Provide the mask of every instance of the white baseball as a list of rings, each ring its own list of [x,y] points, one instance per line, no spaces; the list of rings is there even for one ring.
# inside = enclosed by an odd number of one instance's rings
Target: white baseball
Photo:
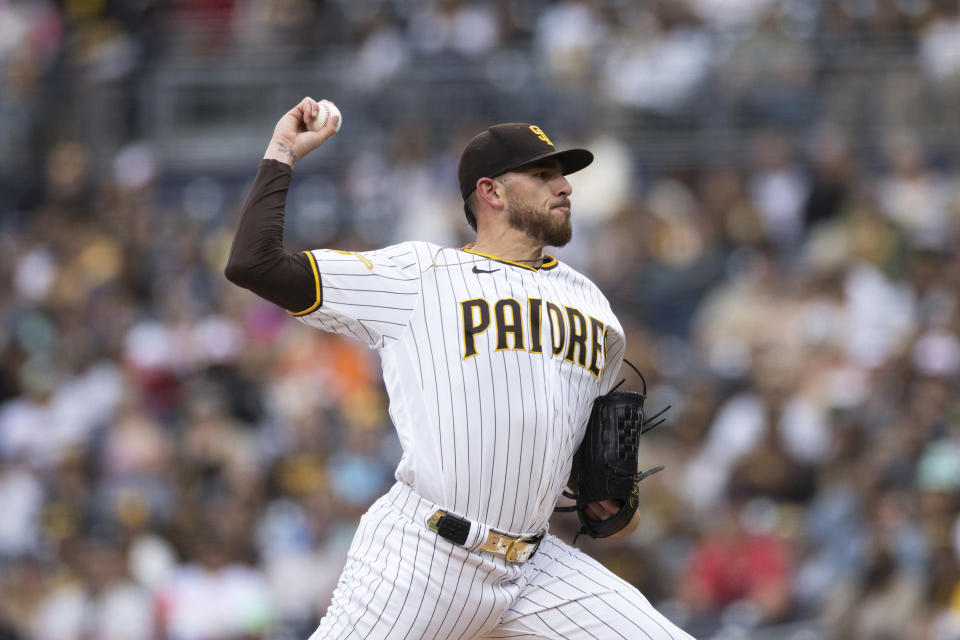
[[[339,131],[342,124],[342,117],[340,111],[332,102],[326,101],[322,101],[318,103],[320,108],[317,117],[309,121],[307,125],[310,130],[315,131],[321,130],[330,118],[337,116],[338,118],[335,131]]]

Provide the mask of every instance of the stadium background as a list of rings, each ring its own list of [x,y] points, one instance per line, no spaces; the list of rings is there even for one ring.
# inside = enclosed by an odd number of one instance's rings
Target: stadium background
[[[353,343],[310,330],[226,282],[221,273],[240,205],[277,117],[304,95],[335,100],[346,122],[337,137],[297,167],[288,214],[288,244],[363,249],[414,237],[453,245],[468,238],[456,192],[455,160],[468,135],[496,121],[537,121],[561,147],[581,143],[598,153],[595,166],[575,176],[575,241],[557,255],[591,275],[607,293],[627,330],[631,358],[649,376],[653,407],[672,403],[670,425],[651,433],[644,456],[668,468],[643,484],[645,524],[627,541],[583,544],[698,638],[894,638],[947,640],[960,637],[960,434],[958,420],[960,233],[960,14],[957,0],[475,0],[62,0],[0,0],[0,637],[12,639],[305,639],[323,612],[359,513],[391,482],[399,446],[386,420],[376,357]],[[555,517],[553,530],[569,538],[576,523]]]

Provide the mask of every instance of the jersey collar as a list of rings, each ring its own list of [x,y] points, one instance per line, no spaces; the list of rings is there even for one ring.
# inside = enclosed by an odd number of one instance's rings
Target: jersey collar
[[[505,259],[495,256],[477,251],[472,249],[473,244],[468,244],[460,250],[468,253],[484,257],[497,262],[514,266],[533,271],[546,270],[556,267],[558,263],[557,259],[546,254],[543,255],[543,263],[538,267],[528,265],[518,262]]]

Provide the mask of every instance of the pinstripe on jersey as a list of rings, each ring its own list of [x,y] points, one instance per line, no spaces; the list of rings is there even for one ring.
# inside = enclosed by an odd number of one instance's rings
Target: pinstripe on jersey
[[[446,248],[423,242],[409,242],[366,253],[313,250],[322,285],[322,306],[298,318],[325,330],[354,336],[380,352],[392,418],[405,452],[395,475],[426,498],[460,515],[506,532],[532,533],[544,527],[569,474],[569,464],[595,397],[609,388],[620,367],[624,349],[623,332],[605,297],[589,279],[551,258],[539,270],[460,249]]]

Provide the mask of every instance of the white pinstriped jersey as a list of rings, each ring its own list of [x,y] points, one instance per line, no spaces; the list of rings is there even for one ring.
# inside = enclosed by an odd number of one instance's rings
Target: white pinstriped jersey
[[[619,371],[624,351],[624,333],[603,294],[588,278],[552,258],[536,269],[462,249],[442,247],[424,242],[408,242],[364,253],[312,250],[322,288],[320,305],[297,315],[302,321],[325,330],[354,336],[379,352],[393,421],[405,452],[395,475],[427,499],[457,514],[506,532],[533,533],[545,525],[569,474],[571,456],[580,441],[594,397],[607,391]]]

